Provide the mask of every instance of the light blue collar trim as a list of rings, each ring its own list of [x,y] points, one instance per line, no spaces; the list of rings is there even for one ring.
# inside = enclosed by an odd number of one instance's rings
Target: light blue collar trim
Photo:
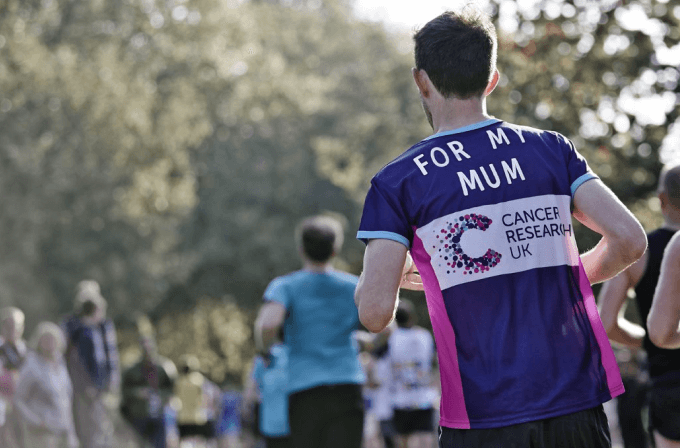
[[[492,118],[476,123],[452,130],[434,134],[430,136],[423,140],[424,141],[443,136],[461,133],[481,128],[496,123],[500,122],[501,120],[495,118]]]

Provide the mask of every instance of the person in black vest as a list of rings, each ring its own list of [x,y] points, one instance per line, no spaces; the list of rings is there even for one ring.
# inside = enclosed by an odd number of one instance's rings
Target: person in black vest
[[[680,405],[678,387],[680,383],[680,349],[670,349],[658,347],[650,337],[654,329],[649,327],[647,321],[657,285],[659,281],[664,251],[674,235],[680,228],[680,165],[665,168],[661,171],[658,193],[664,224],[647,235],[648,247],[644,255],[635,263],[616,277],[604,284],[600,294],[599,306],[601,318],[610,340],[628,347],[643,347],[646,352],[651,385],[650,398],[650,427],[657,448],[680,447]],[[636,303],[642,326],[624,319],[627,294],[632,287],[635,291]],[[668,394],[671,389],[676,390],[674,399]],[[635,387],[626,386],[630,391]]]
[[[680,285],[678,281],[680,277],[680,233],[676,233],[668,245],[664,254],[659,281],[647,320],[648,333],[651,340],[656,346],[674,351],[676,355],[674,360],[677,364],[677,358],[680,351]],[[668,373],[664,378],[658,380],[651,397],[653,405],[660,402],[661,407],[669,411],[664,416],[665,429],[669,432],[660,432],[662,438],[669,438],[674,441],[662,440],[662,444],[657,443],[658,446],[675,447],[680,447],[680,369]]]

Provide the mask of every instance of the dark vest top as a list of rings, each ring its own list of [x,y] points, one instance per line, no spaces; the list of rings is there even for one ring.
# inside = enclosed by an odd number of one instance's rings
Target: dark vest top
[[[648,356],[649,372],[650,376],[653,379],[670,372],[680,373],[680,349],[671,350],[659,348],[652,343],[648,336],[647,321],[656,287],[658,282],[664,250],[676,231],[660,228],[648,234],[648,256],[646,269],[644,274],[635,288],[638,311],[642,321],[642,325],[647,333],[642,344]]]

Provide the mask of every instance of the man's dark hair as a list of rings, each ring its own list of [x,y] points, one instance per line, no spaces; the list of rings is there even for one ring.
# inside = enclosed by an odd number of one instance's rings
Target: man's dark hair
[[[668,202],[677,209],[680,209],[680,164],[664,167],[660,175],[659,190],[660,193],[665,193],[668,198]]]
[[[404,299],[400,299],[396,312],[395,316],[395,320],[398,327],[403,328],[407,328],[411,326],[415,323],[415,310],[413,305],[411,301]]]
[[[335,219],[328,216],[315,216],[304,220],[298,227],[296,234],[298,243],[302,250],[304,255],[312,261],[322,263],[328,261],[341,247],[343,240],[343,232],[342,225]]]
[[[90,299],[86,299],[82,304],[80,310],[80,315],[83,317],[89,317],[95,314],[96,311],[98,310],[99,306],[95,301]]]
[[[496,69],[497,39],[495,28],[487,15],[473,7],[467,6],[459,13],[448,11],[435,18],[422,27],[414,36],[416,69],[425,71],[439,93],[448,98],[452,97],[466,99],[483,94]]]

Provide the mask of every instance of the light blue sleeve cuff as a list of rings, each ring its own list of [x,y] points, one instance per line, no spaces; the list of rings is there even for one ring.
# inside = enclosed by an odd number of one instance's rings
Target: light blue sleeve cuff
[[[410,249],[410,243],[408,239],[402,235],[393,232],[383,231],[359,231],[356,238],[366,243],[372,239],[386,239],[398,242],[406,246],[407,249]]]
[[[571,195],[573,199],[573,197],[577,189],[586,182],[595,179],[599,179],[596,175],[591,172],[587,172],[578,178],[572,183],[571,188]]]

